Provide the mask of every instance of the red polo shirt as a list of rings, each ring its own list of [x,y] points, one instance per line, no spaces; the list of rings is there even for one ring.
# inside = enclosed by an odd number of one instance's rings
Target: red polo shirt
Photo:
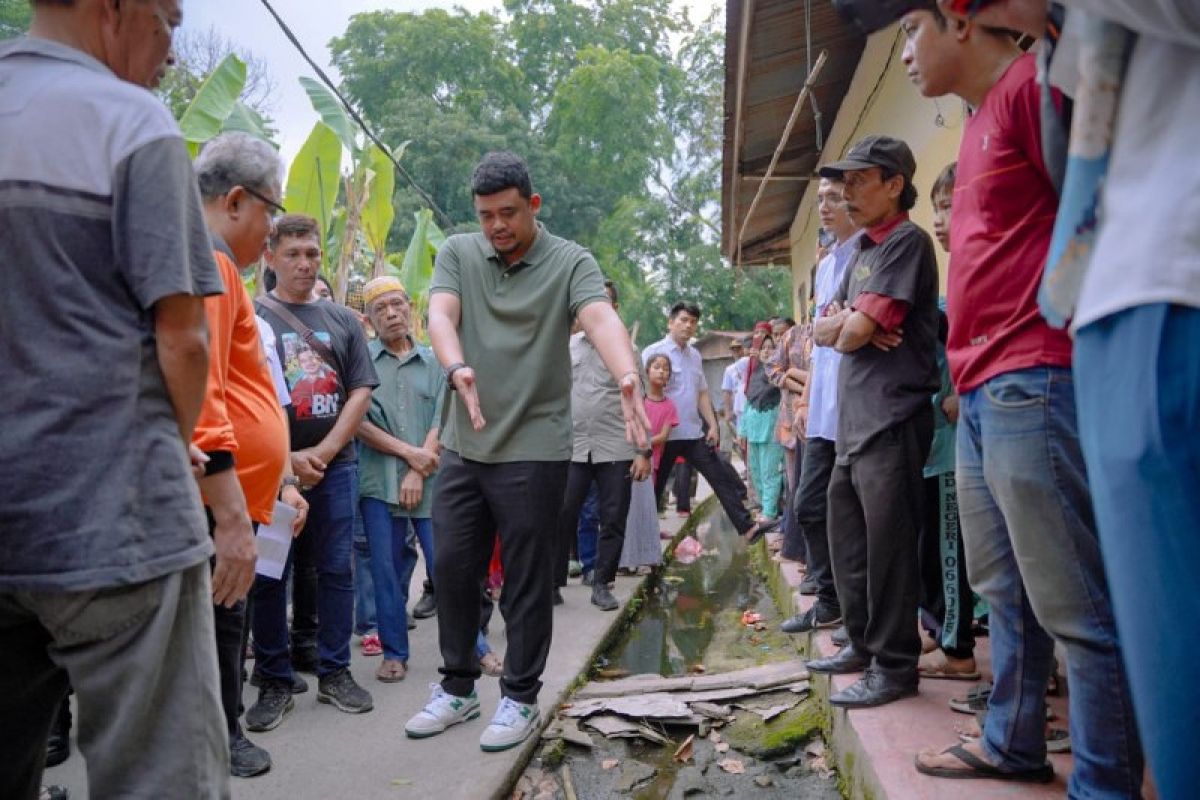
[[[1037,366],[1070,366],[1072,342],[1065,331],[1050,328],[1040,315],[1037,298],[1059,200],[1044,165],[1040,134],[1040,99],[1034,55],[1019,56],[989,92],[980,108],[966,122],[959,154],[951,230],[951,265],[948,276],[947,311],[949,326],[947,353],[953,381],[960,392],[970,391],[996,375]]]

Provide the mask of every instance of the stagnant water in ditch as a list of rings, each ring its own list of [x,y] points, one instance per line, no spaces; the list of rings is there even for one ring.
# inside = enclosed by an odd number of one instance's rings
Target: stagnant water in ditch
[[[630,674],[674,675],[726,672],[767,663],[796,659],[799,655],[790,637],[777,631],[781,619],[768,590],[753,566],[750,552],[718,506],[695,525],[693,535],[700,542],[702,554],[689,564],[675,558],[648,586],[637,617],[614,646],[595,663],[592,677],[618,677]],[[567,747],[562,764],[552,765],[535,758],[517,787],[528,798],[565,797],[564,765],[576,797],[591,800],[632,797],[641,800],[750,794],[755,797],[830,800],[839,797],[834,776],[801,744],[779,754],[758,758],[734,749],[721,754],[714,743],[697,736],[689,764],[674,760],[674,747],[655,745],[640,739],[608,739],[593,733],[596,748]],[[815,711],[811,698],[763,729],[777,729]],[[743,774],[730,774],[715,763],[726,758],[738,759],[746,769]],[[663,730],[677,743],[696,732],[695,726]],[[762,616],[761,625],[746,625],[743,616],[747,611]],[[735,725],[723,731],[732,736]]]

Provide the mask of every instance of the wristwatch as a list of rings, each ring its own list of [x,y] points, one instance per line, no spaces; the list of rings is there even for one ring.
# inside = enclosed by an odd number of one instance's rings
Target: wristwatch
[[[301,485],[300,479],[292,474],[291,476],[286,476],[282,481],[281,487],[293,486],[299,488]]]
[[[648,459],[652,458],[653,452],[652,448],[643,449],[637,450],[637,455],[641,456]]]
[[[468,365],[462,362],[455,362],[444,368],[444,375],[451,391],[455,391],[456,389],[453,379],[454,373]]]

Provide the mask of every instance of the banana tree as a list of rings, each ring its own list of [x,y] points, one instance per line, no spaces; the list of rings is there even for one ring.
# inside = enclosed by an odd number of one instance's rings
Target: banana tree
[[[364,236],[373,254],[372,276],[380,274],[386,261],[386,239],[394,214],[392,203],[395,185],[394,165],[386,152],[358,135],[355,127],[338,98],[323,85],[307,77],[301,77],[300,81],[325,127],[338,142],[339,155],[343,147],[350,153],[351,163],[348,173],[340,176],[344,203],[341,210],[345,215],[338,220],[338,233],[331,245],[337,259],[332,281],[337,302],[345,302],[351,268],[359,253],[360,235]],[[394,154],[399,159],[407,143]],[[326,225],[322,230],[322,239],[325,240]]]
[[[178,122],[192,158],[196,156],[203,144],[222,132],[232,130],[242,131],[271,142],[265,119],[254,110],[239,100],[247,79],[247,66],[241,59],[231,53],[224,58],[204,80]]]
[[[432,279],[435,256],[445,242],[445,235],[433,220],[433,212],[427,208],[414,213],[415,225],[411,239],[398,265],[390,258],[385,261],[385,271],[401,279],[410,297],[413,308],[413,330],[415,338],[424,339],[423,323],[428,309],[428,289]]]

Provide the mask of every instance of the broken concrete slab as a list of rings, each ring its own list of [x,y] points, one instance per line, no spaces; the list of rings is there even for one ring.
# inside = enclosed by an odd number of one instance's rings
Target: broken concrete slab
[[[805,681],[809,678],[809,672],[802,662],[792,661],[764,665],[728,672],[665,678],[654,675],[636,675],[612,681],[592,681],[577,691],[576,698],[585,699],[600,697],[612,697],[661,692],[701,692],[726,689],[745,689],[757,692]]]
[[[615,715],[601,715],[589,718],[583,724],[609,738],[640,738],[664,746],[675,744],[669,738],[649,727],[627,720]]]

